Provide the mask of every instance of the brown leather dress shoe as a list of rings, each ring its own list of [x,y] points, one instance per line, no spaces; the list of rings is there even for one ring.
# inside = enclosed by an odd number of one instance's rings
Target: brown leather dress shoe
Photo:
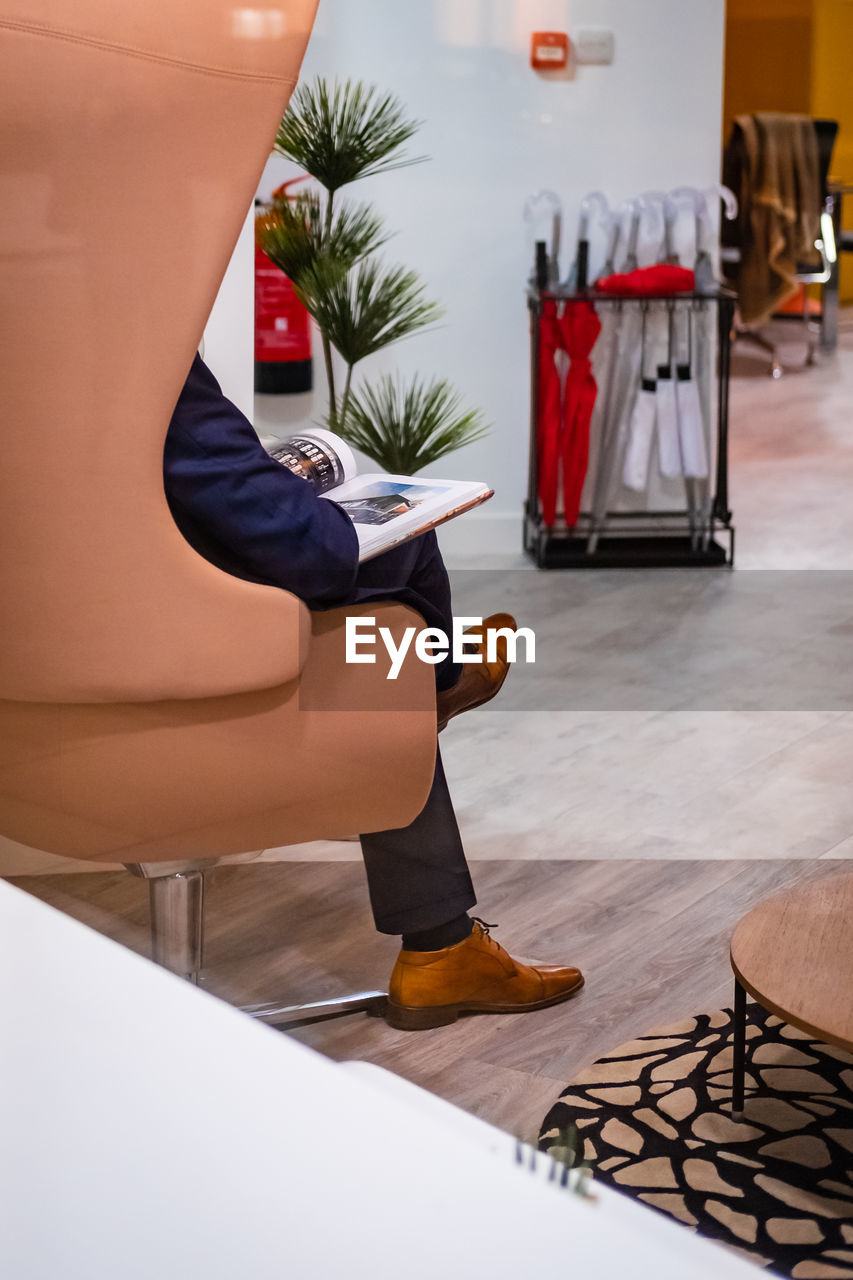
[[[516,630],[517,626],[515,619],[507,613],[497,613],[483,620],[482,626],[463,632],[464,637],[472,634],[482,636],[481,642],[465,641],[466,651],[471,654],[478,653],[481,661],[464,664],[460,678],[452,688],[437,693],[437,732],[441,732],[451,718],[490,700],[499,692],[509,671],[508,648],[505,638],[498,636],[495,661],[486,662],[487,647],[485,637],[487,630],[505,628]]]
[[[472,934],[461,942],[438,951],[425,952],[401,950],[392,973],[385,1013],[386,1021],[393,1027],[406,1030],[429,1029],[449,1024],[465,1013],[513,1013],[541,1009],[568,999],[582,988],[584,980],[578,968],[530,965],[515,960],[490,936],[488,927],[475,920]]]

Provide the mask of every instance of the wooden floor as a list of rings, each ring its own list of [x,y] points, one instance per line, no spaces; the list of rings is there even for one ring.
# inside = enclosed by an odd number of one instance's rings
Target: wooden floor
[[[737,919],[759,899],[796,883],[853,872],[844,861],[644,861],[480,861],[475,868],[480,911],[509,949],[544,961],[578,963],[587,975],[587,988],[569,1004],[526,1015],[468,1018],[446,1028],[417,1033],[396,1032],[381,1021],[360,1015],[299,1027],[289,1033],[335,1059],[354,1058],[378,1063],[530,1142],[546,1112],[577,1069],[633,1036],[685,1015],[730,1004],[732,982],[727,957],[728,938]],[[359,863],[288,863],[220,867],[209,873],[205,987],[235,1004],[274,999],[298,1001],[386,985],[395,954],[395,940],[375,934],[367,906],[363,871]],[[147,885],[124,872],[19,877],[12,882],[142,954],[148,946]]]

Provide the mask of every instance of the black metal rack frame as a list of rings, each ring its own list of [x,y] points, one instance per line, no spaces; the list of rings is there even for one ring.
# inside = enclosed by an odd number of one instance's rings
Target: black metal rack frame
[[[588,292],[565,297],[532,288],[529,293],[531,366],[530,439],[527,497],[524,508],[524,549],[540,568],[731,566],[734,561],[735,536],[728,492],[729,376],[736,295],[728,291],[636,296]],[[556,301],[589,301],[595,305],[638,306],[648,311],[651,304],[665,302],[668,309],[705,302],[717,306],[717,382],[716,463],[709,521],[698,546],[687,510],[608,512],[605,531],[599,534],[594,551],[588,550],[593,516],[582,510],[576,527],[568,528],[561,512],[554,526],[548,529],[543,523],[538,491],[539,336],[543,302],[551,297]],[[728,541],[726,545],[717,540],[719,534]]]

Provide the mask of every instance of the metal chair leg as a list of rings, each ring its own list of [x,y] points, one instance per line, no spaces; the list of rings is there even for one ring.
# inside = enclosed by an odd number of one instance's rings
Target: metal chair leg
[[[275,1002],[242,1006],[240,1010],[256,1020],[277,1028],[298,1023],[323,1019],[351,1013],[363,1012],[371,1016],[382,1016],[387,1000],[387,992],[369,991],[300,1005],[282,1005]]]
[[[831,257],[829,268],[829,279],[821,286],[821,327],[820,344],[823,351],[829,353],[837,350],[839,325],[840,293],[840,263],[838,251]],[[824,210],[829,216],[833,231],[833,240],[836,246],[840,245],[841,235],[841,192],[829,192]]]
[[[810,302],[808,286],[803,285],[803,311],[802,316],[806,350],[805,367],[813,367],[816,362],[816,356],[820,327],[813,322],[810,312]]]
[[[171,870],[169,864],[165,865],[164,874],[157,874],[156,864],[129,864],[128,869],[134,874],[148,880],[149,888],[152,952],[154,962],[197,985],[203,960],[204,916],[204,871],[192,863],[177,871]]]
[[[735,983],[734,1006],[732,1098],[732,1119],[742,1121],[744,1113],[746,1017],[746,992],[736,978]]]
[[[203,965],[204,925],[204,872],[217,861],[213,859],[209,862],[125,864],[130,873],[149,881],[152,960],[196,985]],[[374,990],[297,1005],[274,1002],[242,1006],[241,1011],[270,1026],[279,1027],[358,1012],[381,1016],[387,1000],[387,992]]]

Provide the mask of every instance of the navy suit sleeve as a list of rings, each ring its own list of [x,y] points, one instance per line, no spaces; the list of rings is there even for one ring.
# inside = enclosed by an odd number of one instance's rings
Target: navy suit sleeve
[[[178,401],[168,430],[164,455],[164,484],[173,515],[189,540],[199,547],[215,546],[223,553],[215,557],[224,566],[241,575],[286,589],[310,604],[325,605],[345,600],[354,587],[358,566],[358,539],[348,516],[332,502],[318,497],[310,485],[269,456],[248,420],[223,394],[215,377],[197,355]]]

